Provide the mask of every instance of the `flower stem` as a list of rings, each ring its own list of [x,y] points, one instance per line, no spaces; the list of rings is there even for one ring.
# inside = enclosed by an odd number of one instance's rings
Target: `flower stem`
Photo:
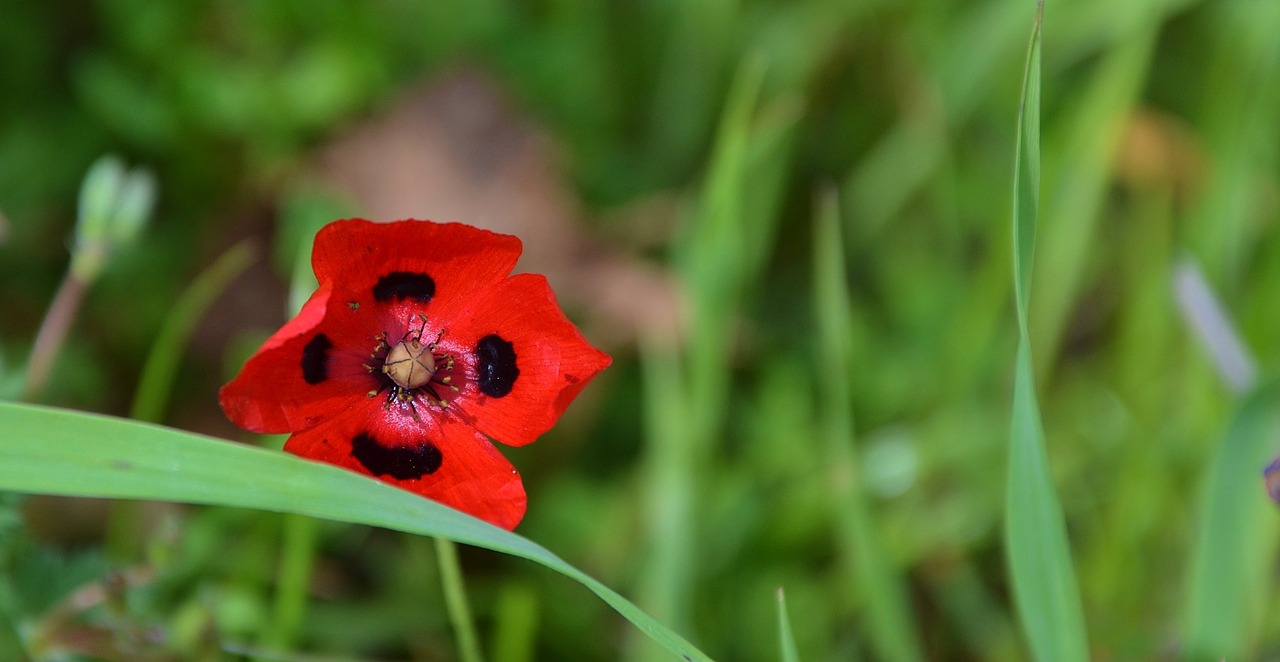
[[[69,270],[57,292],[43,320],[35,340],[29,362],[22,397],[24,401],[33,401],[39,398],[47,384],[54,363],[83,299],[86,288],[86,282]]]
[[[466,594],[455,544],[449,540],[437,537],[435,540],[438,564],[447,607],[457,641],[459,656],[463,662],[482,662],[483,658],[478,642]]]
[[[278,586],[275,594],[273,626],[267,636],[266,645],[287,651],[295,645],[305,619],[308,599],[308,588],[313,567],[318,533],[318,522],[310,517],[291,513],[283,515],[283,541],[280,565],[277,575]]]

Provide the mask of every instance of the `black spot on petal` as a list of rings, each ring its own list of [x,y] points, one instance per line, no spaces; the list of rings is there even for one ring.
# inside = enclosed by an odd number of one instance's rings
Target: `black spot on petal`
[[[479,388],[481,392],[492,397],[503,397],[510,393],[520,373],[516,363],[516,356],[512,343],[495,334],[490,334],[480,339],[475,348],[475,355],[477,362]]]
[[[424,303],[428,303],[435,294],[435,284],[433,279],[425,273],[403,272],[397,271],[388,274],[379,279],[373,288],[374,299],[380,302],[392,299],[401,300],[408,298]]]
[[[321,333],[315,336],[304,346],[301,359],[301,368],[304,381],[312,385],[318,384],[328,379],[328,369],[329,353],[333,346],[329,338],[325,334]]]
[[[388,476],[400,480],[416,479],[433,473],[441,467],[443,459],[441,452],[435,445],[425,441],[416,446],[386,447],[368,433],[362,433],[353,438],[351,454],[359,463],[375,476]]]

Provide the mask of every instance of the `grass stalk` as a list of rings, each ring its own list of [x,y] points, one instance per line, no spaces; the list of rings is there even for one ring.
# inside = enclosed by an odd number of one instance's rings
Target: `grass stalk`
[[[1016,360],[1005,508],[1005,541],[1015,606],[1032,654],[1035,660],[1083,661],[1089,658],[1083,613],[1061,507],[1048,464],[1044,431],[1036,393],[1028,320],[1028,305],[1040,194],[1040,125],[1041,35],[1043,2],[1038,4],[1027,56],[1021,106],[1018,114],[1013,203],[1014,284],[1019,338]]]
[[[471,612],[455,544],[446,538],[436,537],[435,542],[436,555],[447,609],[456,639],[459,658],[464,662],[482,662],[483,658]]]
[[[818,344],[815,354],[815,374],[822,376],[818,384],[824,463],[829,469],[830,499],[834,507],[836,544],[851,584],[849,590],[857,593],[860,611],[867,618],[872,646],[878,659],[897,661],[924,660],[901,576],[887,554],[867,501],[856,445],[851,393],[853,324],[840,228],[839,204],[833,188],[819,200],[813,241],[814,261],[814,289]]]

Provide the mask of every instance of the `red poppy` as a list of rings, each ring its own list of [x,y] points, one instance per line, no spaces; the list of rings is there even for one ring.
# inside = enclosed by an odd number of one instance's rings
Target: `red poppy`
[[[521,252],[520,239],[463,225],[410,220],[386,224],[354,219],[329,223],[316,237],[311,263],[320,286],[293,320],[284,325],[250,358],[237,377],[220,390],[220,404],[229,418],[242,428],[261,433],[291,433],[284,450],[360,472],[438,501],[510,530],[525,514],[526,496],[518,473],[488,439],[516,446],[530,443],[555,423],[576,395],[612,359],[588,343],[559,308],[544,277],[530,274],[509,275]]]

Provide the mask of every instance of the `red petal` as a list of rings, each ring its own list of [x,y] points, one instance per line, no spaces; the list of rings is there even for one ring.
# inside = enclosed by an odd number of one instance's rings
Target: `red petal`
[[[364,474],[447,505],[509,530],[519,523],[526,509],[526,495],[519,475],[506,458],[482,435],[448,411],[431,406],[417,405],[420,419],[416,421],[400,404],[384,410],[384,398],[361,398],[358,405],[310,429],[296,433],[286,442],[285,450],[303,457],[336,465]],[[416,478],[397,478],[389,474],[375,475],[353,452],[357,438],[363,435],[366,448],[373,438],[381,448],[419,448],[424,441],[438,449],[440,462],[436,471]]]
[[[332,292],[332,284],[326,282],[313,294],[296,317],[279,330],[250,358],[237,376],[220,390],[219,401],[229,419],[242,428],[261,433],[281,433],[302,430],[362,402],[366,393],[380,385],[365,366],[370,360],[369,355],[377,343],[375,337],[381,329],[403,327],[405,323],[387,319],[389,312],[383,308],[361,305],[352,306]],[[307,379],[307,360],[309,348],[313,359],[311,381]],[[324,378],[317,380],[316,370],[322,370]]]
[[[426,314],[434,316],[433,310],[447,310],[474,296],[475,292],[502,280],[514,268],[522,249],[520,240],[513,236],[499,234],[462,224],[412,220],[378,223],[360,219],[347,219],[328,224],[317,233],[312,256],[313,268],[319,283],[334,282],[343,292],[354,293],[357,300],[365,300],[379,279],[395,271],[429,275],[434,282],[434,294]]]
[[[609,356],[590,345],[562,312],[545,278],[539,275],[519,274],[491,288],[445,322],[445,342],[441,345],[453,353],[466,374],[460,392],[453,402],[480,431],[506,444],[521,445],[531,442],[552,427],[580,390],[598,373],[612,362]],[[477,354],[477,344],[492,333],[511,345],[518,374],[506,394],[496,397],[484,393],[477,380],[484,367]]]

